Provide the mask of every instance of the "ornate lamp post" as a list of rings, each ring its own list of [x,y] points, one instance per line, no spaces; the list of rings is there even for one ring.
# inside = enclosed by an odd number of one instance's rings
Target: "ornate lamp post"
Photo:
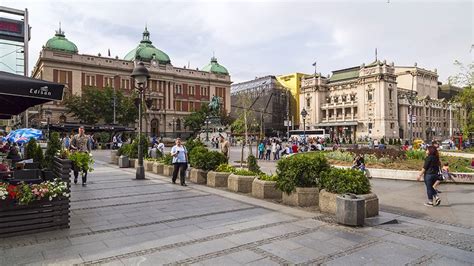
[[[52,112],[48,110],[47,111],[46,109],[45,114],[47,118],[47,130],[48,140],[50,137],[50,121],[52,114]]]
[[[210,121],[209,120],[209,116],[206,116],[206,121],[205,119],[206,127],[206,142],[210,141],[209,140],[209,125]]]
[[[143,63],[144,62],[139,62],[135,67],[132,72],[131,77],[135,79],[137,85],[136,89],[138,90],[139,94],[139,100],[140,104],[138,105],[139,115],[139,126],[138,149],[138,166],[136,172],[136,179],[141,180],[145,179],[145,173],[143,163],[143,153],[141,137],[142,129],[142,113],[143,95],[146,88],[146,81],[150,76],[148,70]]]
[[[306,128],[305,123],[305,119],[308,114],[306,110],[305,109],[304,107],[301,112],[301,115],[303,119],[303,123],[304,143],[306,143],[306,132],[305,134]]]

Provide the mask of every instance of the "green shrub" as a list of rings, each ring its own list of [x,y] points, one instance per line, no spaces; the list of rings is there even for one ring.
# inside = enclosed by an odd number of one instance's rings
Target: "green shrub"
[[[275,174],[269,175],[264,173],[260,173],[258,178],[261,180],[266,181],[277,181],[277,175]]]
[[[83,152],[74,152],[69,155],[69,160],[71,160],[77,168],[78,167],[81,171],[84,170],[88,172],[94,171],[93,170],[92,166],[94,163],[94,161],[92,157],[89,153]]]
[[[52,169],[53,165],[54,157],[58,152],[61,148],[61,142],[59,138],[59,133],[57,132],[52,132],[48,141],[47,148],[45,154],[45,163],[44,167],[49,168],[47,169]]]
[[[407,150],[405,154],[407,159],[422,160],[424,160],[426,158],[426,154],[425,151],[421,150]]]
[[[129,157],[131,150],[132,147],[131,144],[122,144],[122,145],[118,150],[117,155],[119,156],[124,155],[122,156],[127,156]]]
[[[97,138],[99,143],[106,143],[110,142],[111,138],[111,134],[108,132],[101,132],[97,134]]]
[[[329,169],[329,165],[325,156],[321,153],[314,153],[310,154],[300,154],[280,159],[277,164],[277,188],[288,194],[294,191],[296,187],[316,187],[321,173]]]
[[[205,147],[205,145],[198,139],[190,139],[189,141],[188,139],[184,145],[186,148],[188,152],[189,155],[195,147]]]
[[[236,175],[247,176],[256,176],[257,174],[253,172],[246,169],[237,169],[232,173]]]
[[[363,172],[359,170],[349,169],[345,169],[331,168],[330,170],[326,171],[321,175],[320,180],[320,188],[332,193],[342,194],[344,193],[365,194],[370,193],[371,189],[370,183],[368,179]]]
[[[195,158],[199,156],[199,154],[206,153],[208,152],[208,149],[206,147],[202,146],[195,146],[190,152],[188,149],[188,153],[190,164],[194,167],[193,163],[194,165]]]
[[[390,138],[388,142],[389,145],[393,145],[394,144],[392,139]]]
[[[205,148],[197,147],[193,149],[193,150],[190,156],[190,162],[191,166],[195,168],[200,169],[207,171],[212,171],[216,169],[220,165],[227,162],[227,158],[221,153],[217,151],[209,151]]]
[[[138,158],[138,136],[132,141],[131,145],[128,156],[130,156],[128,157],[134,159]],[[143,133],[141,136],[142,151],[144,157],[148,157],[148,145],[149,147],[148,139]]]
[[[165,154],[162,158],[161,156],[160,162],[161,162],[166,165],[172,165],[172,161],[173,157],[172,158],[171,154]]]
[[[249,170],[255,173],[260,173],[261,171],[259,166],[258,165],[256,157],[253,155],[249,155],[247,158],[247,166]]]
[[[217,172],[221,172],[232,173],[236,170],[235,167],[232,166],[226,163],[225,164],[221,164],[217,167],[215,171]]]
[[[38,163],[39,163],[39,168],[41,169],[44,165],[44,157],[42,149],[35,139],[33,138],[32,137],[25,147],[26,159],[33,159],[33,162]]]
[[[333,151],[326,153],[325,154],[326,158],[334,160],[350,162],[352,162],[354,158],[354,154],[352,154],[352,153],[339,150],[335,150],[337,151]]]

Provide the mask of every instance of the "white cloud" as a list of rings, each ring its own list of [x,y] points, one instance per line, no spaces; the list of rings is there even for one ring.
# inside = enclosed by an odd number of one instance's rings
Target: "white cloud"
[[[76,43],[81,53],[96,54],[101,52],[104,56],[109,48],[112,54],[122,57],[139,43],[144,25],[148,24],[153,43],[169,55],[176,66],[188,65],[188,60],[193,68],[206,65],[214,50],[220,62],[230,70],[234,81],[241,81],[268,74],[280,74],[297,71],[310,73],[314,70],[311,64],[317,59],[319,71],[326,74],[333,70],[359,65],[373,60],[375,47],[379,49],[379,58],[394,62],[399,65],[411,65],[416,61],[419,66],[430,69],[437,68],[443,82],[456,71],[452,63],[456,59],[465,62],[472,61],[470,50],[473,33],[473,6],[471,2],[449,1],[440,2],[391,0],[389,5],[384,1],[263,1],[129,1],[38,1],[6,0],[5,6],[30,9],[32,32],[30,65],[34,63],[42,45],[53,35],[60,20],[68,38]]]

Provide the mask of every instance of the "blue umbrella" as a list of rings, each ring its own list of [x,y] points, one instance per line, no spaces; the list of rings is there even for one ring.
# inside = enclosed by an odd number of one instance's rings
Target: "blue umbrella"
[[[31,138],[38,139],[42,136],[42,131],[37,129],[29,128],[21,128],[23,129],[18,129],[11,132],[4,138],[10,142],[14,142],[19,144],[28,142]]]

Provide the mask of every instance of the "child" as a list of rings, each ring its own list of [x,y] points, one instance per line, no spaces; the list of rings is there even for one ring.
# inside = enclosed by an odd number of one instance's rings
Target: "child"
[[[451,173],[449,171],[449,163],[445,163],[442,168],[441,170],[441,174],[439,179],[433,184],[433,188],[435,189],[437,193],[441,193],[442,192],[438,190],[437,187],[441,182],[452,178],[451,175]]]

